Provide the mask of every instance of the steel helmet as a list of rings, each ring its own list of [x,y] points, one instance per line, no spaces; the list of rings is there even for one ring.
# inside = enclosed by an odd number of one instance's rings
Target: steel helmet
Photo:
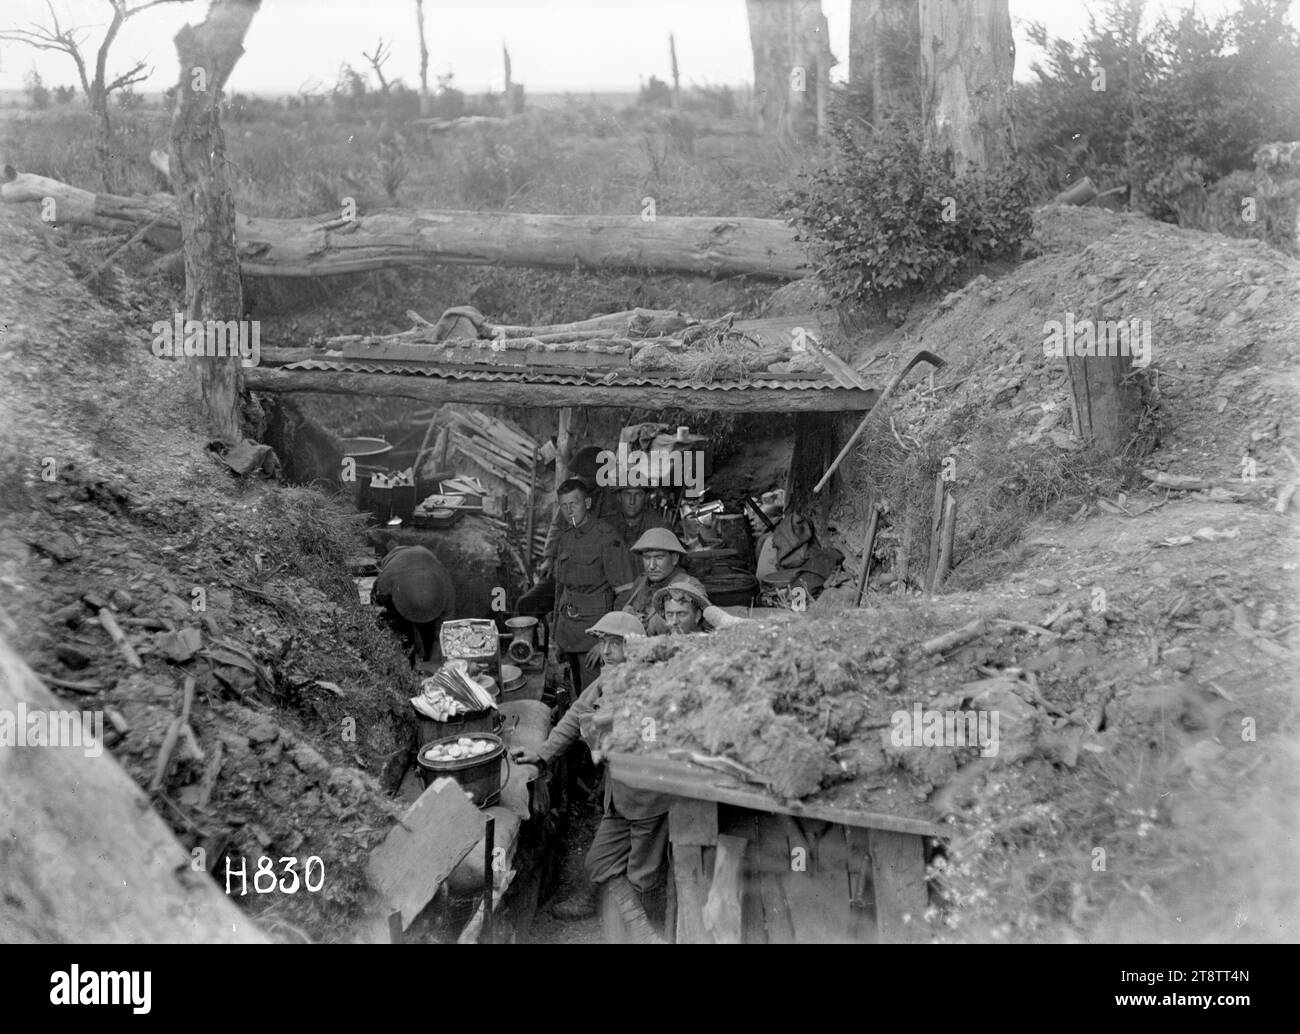
[[[587,630],[587,634],[616,636],[625,638],[629,636],[645,636],[645,630],[640,620],[633,614],[623,611],[612,611],[601,617],[596,624]]]
[[[632,552],[639,553],[650,550],[673,552],[684,555],[686,550],[674,533],[665,528],[651,528],[641,535],[631,548]]]
[[[696,578],[686,576],[671,583],[657,590],[652,597],[652,608],[662,616],[664,602],[670,592],[677,591],[682,592],[696,601],[700,608],[701,612],[712,605],[704,585]]]

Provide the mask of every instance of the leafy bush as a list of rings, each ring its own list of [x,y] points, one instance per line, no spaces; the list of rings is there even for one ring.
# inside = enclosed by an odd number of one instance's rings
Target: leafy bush
[[[1014,90],[1021,150],[1035,157],[1035,185],[1041,194],[1053,194],[1086,174],[1103,187],[1126,182],[1132,189],[1132,203],[1154,217],[1173,221],[1188,207],[1188,192],[1205,189],[1235,170],[1250,170],[1255,149],[1263,143],[1300,139],[1300,36],[1287,20],[1290,0],[1241,0],[1240,7],[1211,23],[1190,8],[1172,19],[1163,15],[1144,31],[1140,23],[1145,0],[1110,0],[1098,17],[1092,15],[1081,43],[1049,38],[1042,24],[1031,25],[1027,34],[1048,58],[1032,67],[1038,81]]]
[[[24,91],[28,96],[33,107],[38,110],[43,110],[49,107],[51,102],[51,91],[46,87],[40,74],[34,69],[29,72],[24,81]]]
[[[1024,172],[1015,168],[956,174],[948,157],[924,150],[918,125],[911,121],[892,121],[871,142],[863,143],[848,122],[836,120],[831,128],[835,151],[830,161],[805,174],[784,205],[799,229],[798,239],[812,243],[828,285],[836,299],[880,305],[907,295],[946,287],[980,263],[1014,253],[1032,230]]]

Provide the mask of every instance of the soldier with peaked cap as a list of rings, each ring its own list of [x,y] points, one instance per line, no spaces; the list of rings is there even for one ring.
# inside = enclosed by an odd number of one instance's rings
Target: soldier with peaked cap
[[[632,573],[623,541],[612,527],[592,515],[592,500],[585,481],[575,477],[565,481],[557,489],[559,508],[567,524],[558,537],[554,572],[556,587],[556,618],[553,635],[557,648],[570,666],[575,694],[586,688],[594,676],[593,669],[583,664],[583,656],[598,643],[586,630],[613,606],[616,587],[631,580]]]
[[[662,921],[665,904],[665,863],[668,838],[667,817],[671,797],[653,791],[635,789],[608,777],[606,773],[603,815],[586,858],[586,870],[592,884],[611,892],[635,940],[659,941],[652,924]],[[555,762],[580,736],[591,746],[598,761],[598,729],[612,720],[612,712],[601,707],[607,677],[603,674],[589,686],[555,726],[536,755],[521,749],[511,753],[518,762],[545,765]],[[599,638],[604,664],[610,667],[624,663],[626,638],[644,635],[644,628],[633,615],[618,611],[607,613],[587,631]],[[562,918],[579,918],[595,913],[595,896],[590,888],[554,905],[552,911]]]

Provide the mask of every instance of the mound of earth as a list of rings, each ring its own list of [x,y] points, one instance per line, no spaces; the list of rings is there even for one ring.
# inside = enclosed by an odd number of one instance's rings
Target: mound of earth
[[[415,683],[395,644],[360,605],[345,564],[347,556],[369,552],[347,508],[313,492],[234,474],[211,452],[183,369],[151,356],[149,327],[177,303],[161,292],[122,288],[110,309],[71,270],[75,246],[13,206],[0,208],[0,633],[71,709],[104,712],[106,749],[143,789],[157,782],[153,805],[194,860],[224,891],[224,858],[249,874],[246,897],[235,878],[230,895],[273,939],[343,939],[364,908],[366,853],[386,835],[396,813],[389,795],[414,736],[407,714]],[[320,858],[325,882],[313,893],[255,893],[251,878],[264,855],[281,871],[280,857]],[[185,729],[168,735],[182,713],[188,679],[194,685]],[[110,626],[119,625],[139,664],[111,638]],[[4,873],[0,870],[0,926],[4,925]],[[50,787],[49,794],[76,793],[75,787]]]
[[[1107,696],[1080,679],[1040,683],[1024,666],[1041,652],[1036,636],[1056,644],[1064,635],[996,616],[1000,612],[962,598],[933,605],[911,602],[817,618],[764,619],[709,635],[652,638],[633,645],[628,662],[606,673],[605,705],[614,714],[600,744],[603,751],[661,754],[677,748],[735,760],[758,775],[778,798],[809,798],[871,810],[920,805],[950,783],[963,767],[984,756],[1005,765],[1039,752],[1055,757],[1069,751],[1072,765],[1085,734],[1095,731]],[[1106,620],[1077,627],[1074,639],[1089,637],[1093,657],[1101,657],[1097,640],[1109,633]],[[928,640],[966,627],[948,656]],[[1062,654],[1060,648],[1039,668],[1048,668]],[[935,739],[944,728],[946,722],[950,737],[942,744]]]

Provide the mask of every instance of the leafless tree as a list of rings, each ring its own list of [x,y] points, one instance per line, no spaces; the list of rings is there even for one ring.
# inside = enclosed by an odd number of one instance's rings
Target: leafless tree
[[[30,28],[0,31],[0,39],[23,44],[37,49],[64,53],[74,62],[82,89],[92,112],[98,119],[96,154],[105,191],[111,190],[111,152],[112,130],[108,101],[109,95],[146,79],[152,71],[143,60],[137,61],[126,71],[110,80],[107,70],[109,52],[125,22],[151,8],[167,4],[184,3],[190,0],[146,0],[132,5],[126,0],[103,0],[112,11],[111,19],[95,54],[93,70],[88,67],[86,52],[87,31],[81,28],[63,26],[50,0],[45,0],[49,16],[48,24],[32,23]]]
[[[389,59],[391,55],[391,43],[386,44],[381,37],[378,41],[374,53],[370,54],[363,51],[362,55],[371,66],[374,71],[379,83],[381,92],[386,98],[392,84],[388,81],[383,72],[383,66]]]
[[[430,97],[428,83],[428,73],[429,53],[426,41],[424,18],[423,0],[416,0],[420,53],[420,116],[427,117],[430,113]]]

